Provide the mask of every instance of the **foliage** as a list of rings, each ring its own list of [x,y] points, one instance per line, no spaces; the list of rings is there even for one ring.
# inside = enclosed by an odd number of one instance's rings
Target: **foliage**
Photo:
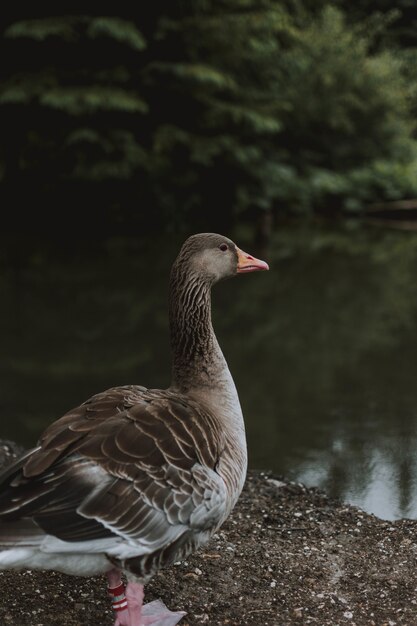
[[[46,210],[58,203],[69,224],[90,219],[92,224],[109,221],[144,228],[185,224],[211,228],[230,225],[237,214],[251,216],[262,210],[359,210],[365,202],[416,195],[416,155],[412,110],[417,88],[413,46],[403,49],[401,35],[391,36],[409,5],[403,0],[389,6],[369,1],[351,7],[343,0],[330,4],[305,0],[183,0],[167,4],[156,1],[152,6],[115,16],[90,15],[21,17],[3,25],[0,83],[0,192],[5,206],[14,207],[17,223],[30,219],[33,198]]]

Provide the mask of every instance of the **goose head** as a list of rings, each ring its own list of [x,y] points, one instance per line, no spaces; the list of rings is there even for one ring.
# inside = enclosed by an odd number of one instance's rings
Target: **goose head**
[[[213,233],[201,233],[189,237],[183,245],[176,262],[182,266],[186,265],[189,272],[198,276],[202,281],[212,284],[221,280],[234,276],[239,273],[246,273],[269,269],[268,264],[243,251],[231,240],[224,236]]]

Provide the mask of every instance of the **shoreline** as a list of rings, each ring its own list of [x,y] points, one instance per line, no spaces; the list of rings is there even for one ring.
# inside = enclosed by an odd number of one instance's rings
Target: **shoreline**
[[[242,494],[231,516],[206,546],[182,562],[160,572],[146,587],[145,603],[160,597],[169,608],[188,611],[180,626],[286,626],[312,624],[320,626],[392,626],[417,624],[417,520],[384,521],[355,507],[329,498],[322,491],[283,479],[268,472],[250,471]],[[0,624],[16,626],[111,626],[114,622],[107,597],[105,577],[84,578],[68,576],[54,572],[2,571],[0,577],[2,596],[0,603]],[[17,448],[10,442],[0,444],[0,466],[12,460]]]

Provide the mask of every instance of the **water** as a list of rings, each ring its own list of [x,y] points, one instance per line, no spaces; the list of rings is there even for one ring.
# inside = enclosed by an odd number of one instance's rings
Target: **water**
[[[216,286],[213,298],[215,328],[238,387],[247,424],[251,467],[268,468],[293,479],[325,488],[327,492],[387,519],[417,516],[417,235],[407,233],[301,230],[278,233],[268,250],[258,252],[246,243],[247,251],[256,252],[270,262],[271,272],[240,277]],[[94,393],[114,385],[135,383],[164,388],[169,382],[169,356],[166,303],[166,287],[169,268],[180,242],[172,238],[139,245],[115,240],[96,250],[92,244],[73,255],[70,251],[34,249],[23,254],[28,245],[16,245],[0,258],[0,435],[30,446],[48,423]]]

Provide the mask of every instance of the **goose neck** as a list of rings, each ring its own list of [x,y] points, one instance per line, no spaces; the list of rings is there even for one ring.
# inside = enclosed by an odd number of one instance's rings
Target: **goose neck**
[[[170,326],[172,354],[173,359],[172,370],[172,385],[184,391],[188,390],[194,387],[203,387],[213,385],[227,366],[219,346],[212,326],[211,315],[211,282],[192,272],[181,273],[174,267],[171,277],[169,300]]]

